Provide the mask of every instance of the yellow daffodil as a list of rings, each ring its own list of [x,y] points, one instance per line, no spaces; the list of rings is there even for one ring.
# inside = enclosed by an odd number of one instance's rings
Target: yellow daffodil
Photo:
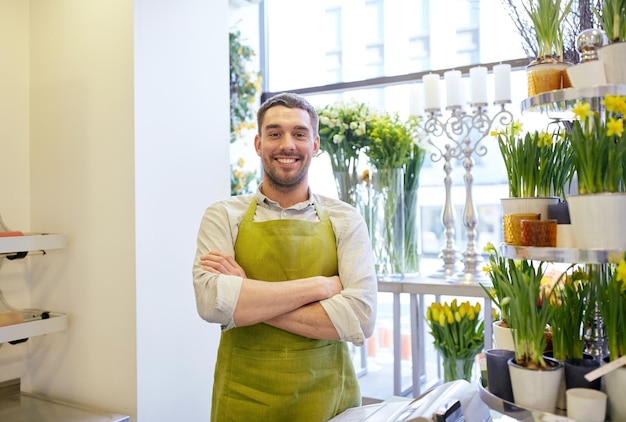
[[[576,118],[572,123],[571,128],[564,133],[572,151],[572,162],[578,178],[578,194],[586,194],[608,192],[622,192],[626,185],[625,174],[622,169],[624,161],[626,161],[626,135],[624,129],[623,116],[626,111],[626,96],[605,95],[601,103],[601,110],[593,110],[589,103],[578,101],[572,110]]]
[[[595,113],[591,108],[590,103],[577,101],[572,111],[577,119],[583,121],[590,117],[593,117]]]
[[[622,118],[618,119],[612,117],[606,122],[607,130],[607,136],[615,136],[620,137],[623,135],[624,131],[624,126]]]
[[[475,355],[482,351],[484,344],[484,322],[480,317],[481,304],[477,303],[473,305],[468,301],[461,302],[455,299],[448,303],[433,302],[426,310],[426,322],[431,329],[430,333],[433,338],[435,347],[441,354],[444,359],[444,372],[450,371],[445,362],[451,360],[456,363],[456,359],[468,359],[473,367],[473,359]]]
[[[626,282],[626,260],[622,259],[621,259],[616,269],[616,280],[622,282]]]

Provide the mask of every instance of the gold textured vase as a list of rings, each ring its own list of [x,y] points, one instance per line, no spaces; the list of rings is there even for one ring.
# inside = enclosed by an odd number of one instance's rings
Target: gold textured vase
[[[566,71],[572,64],[565,62],[543,62],[541,63],[535,63],[531,64],[526,68],[528,81],[528,95],[532,96],[551,91],[570,87],[572,86]]]
[[[504,240],[506,244],[520,246],[522,243],[521,220],[540,220],[540,214],[536,213],[515,213],[513,214],[505,214],[503,217],[503,224]]]

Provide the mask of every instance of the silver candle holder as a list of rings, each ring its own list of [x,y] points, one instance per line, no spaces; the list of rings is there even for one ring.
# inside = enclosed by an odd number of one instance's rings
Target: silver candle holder
[[[434,275],[456,280],[462,283],[472,284],[483,277],[478,265],[482,262],[482,254],[476,251],[476,239],[478,223],[477,213],[473,197],[473,178],[472,171],[474,164],[473,156],[482,157],[487,153],[487,149],[481,142],[490,132],[495,123],[503,127],[513,122],[513,115],[504,107],[511,101],[500,101],[495,104],[500,107],[495,115],[489,117],[487,103],[471,103],[472,113],[466,113],[461,106],[446,107],[450,114],[445,120],[441,115],[439,109],[427,109],[424,130],[426,134],[436,137],[445,136],[450,142],[446,143],[443,149],[439,147],[430,138],[429,143],[437,151],[430,156],[434,163],[444,159],[444,165],[446,194],[442,217],[442,223],[445,229],[446,243],[439,256],[443,259],[443,268]],[[454,217],[451,198],[451,183],[452,159],[461,160],[464,169],[465,201],[463,216],[463,224],[466,231],[467,245],[462,255],[463,270],[458,272],[457,265],[459,254],[454,244]]]

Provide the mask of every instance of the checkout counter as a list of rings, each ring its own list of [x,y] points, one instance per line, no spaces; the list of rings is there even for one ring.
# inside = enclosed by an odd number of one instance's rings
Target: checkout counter
[[[479,385],[472,384],[464,380],[456,380],[436,386],[415,399],[400,397],[394,397],[379,403],[349,409],[333,418],[329,422],[490,422],[511,422],[515,421],[530,422],[538,421],[553,422],[575,422],[567,417],[529,410],[504,401],[490,393]]]

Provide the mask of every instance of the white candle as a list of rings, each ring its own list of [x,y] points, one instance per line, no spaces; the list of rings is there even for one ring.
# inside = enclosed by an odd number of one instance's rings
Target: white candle
[[[478,66],[470,69],[471,95],[471,102],[474,104],[487,104],[487,89],[486,82],[487,72],[487,68],[482,66]]]
[[[425,101],[424,106],[426,110],[441,109],[439,94],[439,85],[440,75],[431,73],[423,76],[422,80],[423,84],[425,97]]]
[[[498,65],[494,65],[493,70],[495,85],[495,102],[509,102],[511,99],[511,88],[510,83],[511,69],[511,65],[507,64],[500,64]]]
[[[463,105],[463,90],[462,75],[461,71],[455,70],[451,70],[444,73],[444,78],[446,82],[446,91],[447,105],[448,107],[459,106]]]

